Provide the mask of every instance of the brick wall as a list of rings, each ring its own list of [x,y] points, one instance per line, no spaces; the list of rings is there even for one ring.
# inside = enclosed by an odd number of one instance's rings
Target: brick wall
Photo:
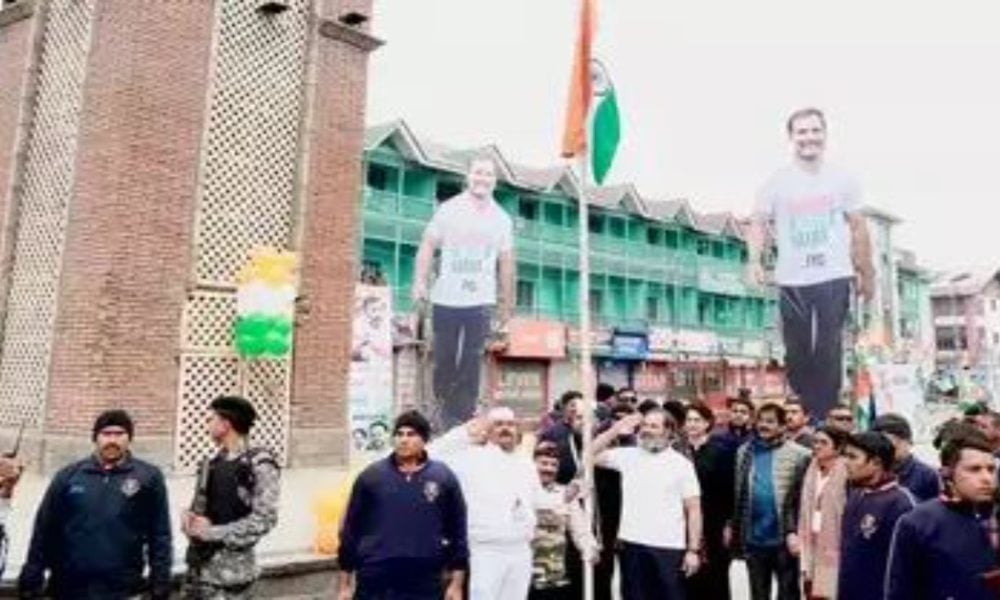
[[[346,396],[356,258],[356,232],[359,225],[359,198],[367,77],[368,52],[343,40],[321,36],[315,41],[312,104],[309,108],[307,178],[303,210],[301,293],[303,304],[297,331],[291,409],[293,463],[304,464],[346,460],[348,438]]]
[[[104,0],[99,4],[85,90],[75,192],[72,200],[60,292],[56,342],[54,346],[46,429],[57,434],[88,432],[95,412],[114,405],[130,409],[138,423],[138,436],[160,437],[169,453],[177,388],[177,363],[181,310],[190,273],[191,234],[197,181],[198,152],[203,124],[213,17],[212,1],[138,2],[131,0]]]

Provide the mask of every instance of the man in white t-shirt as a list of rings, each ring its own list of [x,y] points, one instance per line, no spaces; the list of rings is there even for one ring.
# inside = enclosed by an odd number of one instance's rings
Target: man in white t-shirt
[[[824,414],[838,402],[842,383],[842,329],[848,312],[852,280],[865,301],[870,299],[874,286],[869,235],[859,204],[860,188],[852,176],[824,162],[826,123],[823,113],[816,108],[805,108],[792,114],[785,125],[795,154],[793,162],[773,175],[758,192],[749,241],[749,279],[760,286],[765,282],[761,257],[768,231],[774,231],[778,253],[774,282],[780,287],[780,310],[789,382],[812,414]]]
[[[473,416],[480,393],[480,376],[483,352],[495,306],[499,303],[498,320],[502,327],[510,315],[513,302],[514,276],[513,227],[511,219],[492,197],[496,184],[495,166],[489,158],[476,158],[471,161],[466,191],[442,202],[427,226],[417,255],[413,297],[418,303],[430,300],[433,305],[433,387],[443,427],[447,429],[465,422]],[[435,250],[440,250],[440,266],[438,275],[428,295],[428,284]]]
[[[620,471],[622,490],[622,512],[618,535],[620,541],[621,595],[624,600],[662,599],[675,600],[685,598],[684,577],[693,575],[699,568],[702,545],[702,520],[699,482],[692,462],[670,447],[670,434],[677,428],[673,418],[661,408],[654,408],[644,415],[636,414],[625,417],[593,441],[597,465]],[[617,438],[634,434],[638,428],[638,446],[607,449]]]

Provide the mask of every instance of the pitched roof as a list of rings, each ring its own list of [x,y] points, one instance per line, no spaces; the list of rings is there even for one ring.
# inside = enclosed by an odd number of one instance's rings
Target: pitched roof
[[[648,216],[648,212],[643,199],[633,185],[629,183],[607,186],[593,187],[587,188],[587,197],[591,204],[614,210],[624,209],[628,212]]]
[[[979,294],[991,283],[1000,281],[1000,270],[991,267],[967,270],[942,274],[932,286],[931,291],[931,297],[954,296],[967,296]]]
[[[653,218],[663,221],[675,221],[693,227],[697,221],[694,212],[686,199],[666,200],[656,200],[646,199],[646,204],[649,215]]]
[[[738,223],[731,213],[727,212],[719,212],[715,213],[702,213],[696,214],[696,229],[714,235],[724,236],[729,236],[742,239],[743,233]]]
[[[465,174],[470,157],[487,153],[497,164],[499,179],[516,188],[538,192],[549,192],[559,188],[568,196],[577,200],[580,196],[580,180],[568,166],[531,167],[510,162],[495,145],[490,144],[471,148],[460,148],[435,142],[416,135],[403,119],[375,125],[366,128],[364,139],[365,150],[370,151],[388,142],[392,143],[404,157],[426,167],[457,174]],[[743,237],[739,223],[729,214],[696,215],[686,199],[661,201],[645,197],[630,183],[587,188],[587,197],[592,205],[608,209],[619,210],[661,221],[676,222],[689,227],[702,227],[709,231],[739,238]]]

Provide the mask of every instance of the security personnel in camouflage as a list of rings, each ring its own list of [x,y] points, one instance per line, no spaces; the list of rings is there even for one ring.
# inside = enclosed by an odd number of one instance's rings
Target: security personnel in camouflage
[[[559,501],[545,504],[555,508],[537,509],[535,534],[532,541],[533,563],[532,582],[528,600],[569,600],[573,595],[567,570],[566,555],[568,535],[588,562],[597,560],[598,545],[588,524],[579,501],[573,493],[567,493],[567,487],[556,483],[556,475],[559,469],[559,450],[553,442],[541,442],[534,453],[536,467],[545,493],[558,497]]]
[[[248,401],[239,397],[220,397],[211,403],[212,416],[209,427],[213,440],[219,447],[218,453],[200,465],[195,496],[190,510],[184,513],[182,527],[190,542],[187,554],[188,573],[183,597],[194,600],[237,599],[252,597],[252,588],[259,575],[253,547],[277,524],[277,508],[280,486],[280,470],[272,453],[268,449],[247,447],[247,436],[256,417],[256,412]]]

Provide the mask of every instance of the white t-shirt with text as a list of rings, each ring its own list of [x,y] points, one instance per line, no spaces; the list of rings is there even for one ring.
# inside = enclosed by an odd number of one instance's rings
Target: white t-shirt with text
[[[794,163],[778,171],[759,189],[756,205],[756,214],[774,223],[778,249],[778,257],[775,276],[777,284],[783,286],[806,286],[853,276],[854,272],[851,256],[851,237],[847,214],[859,208],[860,188],[855,179],[837,168],[823,164],[817,173],[809,173]]]
[[[484,203],[463,192],[439,205],[424,233],[441,249],[440,271],[431,291],[431,299],[434,304],[452,307],[467,307],[497,304],[497,278],[498,258],[502,252],[510,251],[513,246],[513,227],[511,217],[492,199]]]
[[[691,461],[671,448],[655,453],[635,447],[609,449],[600,455],[599,464],[620,472],[622,484],[622,512],[618,538],[623,541],[662,549],[681,550],[686,549],[686,519],[683,501],[700,497],[701,492],[695,469]]]

